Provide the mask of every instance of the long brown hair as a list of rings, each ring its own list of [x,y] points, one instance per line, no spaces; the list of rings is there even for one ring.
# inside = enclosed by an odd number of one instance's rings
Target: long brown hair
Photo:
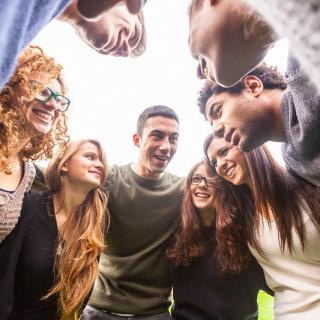
[[[41,48],[37,46],[29,46],[23,52],[19,58],[15,73],[0,93],[0,169],[9,174],[11,173],[10,161],[9,158],[12,152],[16,147],[20,139],[26,135],[24,127],[25,119],[24,115],[22,111],[22,106],[33,100],[35,95],[42,89],[33,89],[30,82],[34,73],[41,72],[47,73],[50,79],[57,79],[61,86],[62,94],[65,94],[66,90],[64,82],[61,76],[62,66],[56,63],[54,59],[47,56]],[[19,152],[21,159],[26,160],[30,159],[35,160],[41,158],[49,158],[52,156],[54,145],[65,146],[69,138],[67,131],[67,118],[66,113],[62,113],[54,127],[46,134],[39,135],[31,138],[25,146]]]
[[[185,183],[183,197],[180,214],[180,226],[176,235],[174,243],[167,251],[168,258],[172,259],[178,265],[189,265],[194,258],[204,255],[208,245],[205,240],[201,231],[199,217],[196,209],[192,201],[191,182],[191,178],[195,172],[200,166],[204,165],[209,176],[215,178],[215,185],[213,190],[214,198],[214,203],[212,209],[212,213],[214,220],[215,237],[219,247],[222,238],[220,235],[222,229],[227,236],[222,239],[228,243],[238,243],[239,248],[243,254],[237,256],[237,265],[241,266],[245,264],[248,257],[248,250],[246,245],[241,241],[243,236],[241,227],[237,232],[230,233],[228,229],[230,219],[237,221],[240,219],[239,213],[246,204],[246,197],[238,197],[235,191],[229,183],[218,176],[205,159],[191,168]],[[222,271],[225,271],[224,265],[224,261],[221,261],[220,266]],[[226,258],[223,254],[222,259]]]
[[[55,265],[56,279],[55,283],[44,299],[59,293],[59,304],[62,319],[71,319],[81,306],[85,298],[89,294],[98,273],[98,257],[104,247],[104,231],[109,225],[109,215],[107,209],[107,196],[99,187],[89,192],[83,203],[73,212],[60,230],[59,239],[62,244],[60,254],[56,254],[55,259]],[[100,160],[104,167],[104,171],[101,186],[105,180],[108,168],[104,151],[99,142],[95,140],[81,140],[68,143],[66,151],[57,152],[49,164],[45,178],[48,188],[51,194],[55,194],[63,192],[63,185],[61,177],[61,168],[85,142],[89,142],[97,146],[99,150]]]
[[[220,233],[221,240],[219,242],[218,250],[223,266],[227,270],[241,270],[237,264],[240,255],[243,254],[239,248],[239,243],[232,241],[228,243],[225,241],[234,231],[236,234],[241,226],[243,237],[241,241],[252,246],[262,255],[264,255],[257,238],[257,232],[261,215],[270,219],[274,218],[277,226],[281,250],[284,251],[286,244],[291,252],[292,250],[292,234],[293,230],[296,232],[304,249],[304,235],[302,211],[304,211],[310,216],[317,227],[320,225],[320,193],[317,187],[281,167],[272,157],[266,146],[261,146],[248,153],[244,153],[244,157],[247,165],[251,182],[251,190],[247,185],[235,186],[229,183],[234,191],[237,197],[244,197],[247,199],[240,213],[240,220],[230,216],[226,218],[227,224]],[[207,153],[209,146],[213,140],[213,135],[209,135],[204,147],[205,156],[209,159]],[[228,210],[220,213],[228,216]],[[230,206],[226,202],[225,206]]]

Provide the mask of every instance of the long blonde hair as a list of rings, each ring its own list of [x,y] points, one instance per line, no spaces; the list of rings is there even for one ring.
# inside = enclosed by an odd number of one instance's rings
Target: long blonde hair
[[[59,306],[61,313],[61,319],[74,319],[74,315],[77,314],[87,295],[89,294],[98,273],[98,257],[104,247],[104,230],[108,229],[110,220],[107,208],[107,195],[99,187],[89,192],[83,203],[73,212],[60,230],[59,238],[61,246],[61,252],[55,255],[55,267],[56,281],[44,299],[48,298],[59,293]],[[48,188],[51,194],[55,194],[63,192],[62,174],[61,169],[64,164],[72,157],[82,144],[89,142],[97,146],[99,150],[100,160],[104,167],[101,186],[103,186],[108,168],[105,154],[99,142],[91,139],[70,142],[65,151],[59,150],[49,164],[45,177]]]

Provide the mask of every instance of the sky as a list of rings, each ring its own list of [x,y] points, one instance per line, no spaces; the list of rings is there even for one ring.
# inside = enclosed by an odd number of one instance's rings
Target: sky
[[[63,67],[64,76],[69,91],[68,95],[72,101],[68,113],[69,119],[68,123],[71,139],[92,138],[98,139],[105,148],[109,164],[120,165],[136,161],[138,154],[138,149],[133,144],[132,136],[136,130],[136,122],[139,115],[145,108],[158,104],[166,105],[175,110],[180,119],[180,136],[177,152],[168,167],[169,171],[181,176],[186,175],[193,165],[202,159],[202,146],[204,138],[212,129],[199,112],[196,103],[196,98],[202,82],[196,77],[196,61],[192,59],[188,47],[188,8],[189,0],[154,0],[147,3],[144,10],[147,38],[147,51],[139,58],[121,58],[101,55],[90,48],[79,39],[71,26],[63,22],[53,21],[41,31],[32,43],[41,46],[47,54],[55,58]],[[281,71],[285,71],[287,55],[287,42],[282,40],[272,49],[266,58],[266,62],[270,65],[276,65]],[[282,164],[280,145],[275,142],[267,145],[276,159]]]

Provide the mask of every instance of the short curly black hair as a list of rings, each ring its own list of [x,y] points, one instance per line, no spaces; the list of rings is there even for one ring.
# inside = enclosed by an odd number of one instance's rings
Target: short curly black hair
[[[287,86],[284,80],[283,76],[276,67],[271,67],[264,63],[263,63],[249,73],[238,82],[238,83],[231,87],[223,87],[215,82],[207,80],[206,79],[202,88],[198,93],[197,104],[199,108],[200,113],[206,118],[205,114],[205,110],[207,102],[211,96],[219,94],[223,92],[227,92],[231,94],[239,94],[245,87],[243,79],[247,76],[252,75],[258,77],[262,82],[265,89],[278,89],[285,90]]]

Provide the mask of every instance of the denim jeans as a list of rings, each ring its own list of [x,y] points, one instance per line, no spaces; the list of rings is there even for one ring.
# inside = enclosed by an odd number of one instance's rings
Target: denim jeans
[[[121,316],[113,314],[107,311],[101,310],[96,309],[91,306],[87,305],[82,314],[80,318],[82,320],[172,320],[172,318],[169,313],[170,312],[163,312],[158,314],[152,315],[140,316],[136,315],[130,316]]]

